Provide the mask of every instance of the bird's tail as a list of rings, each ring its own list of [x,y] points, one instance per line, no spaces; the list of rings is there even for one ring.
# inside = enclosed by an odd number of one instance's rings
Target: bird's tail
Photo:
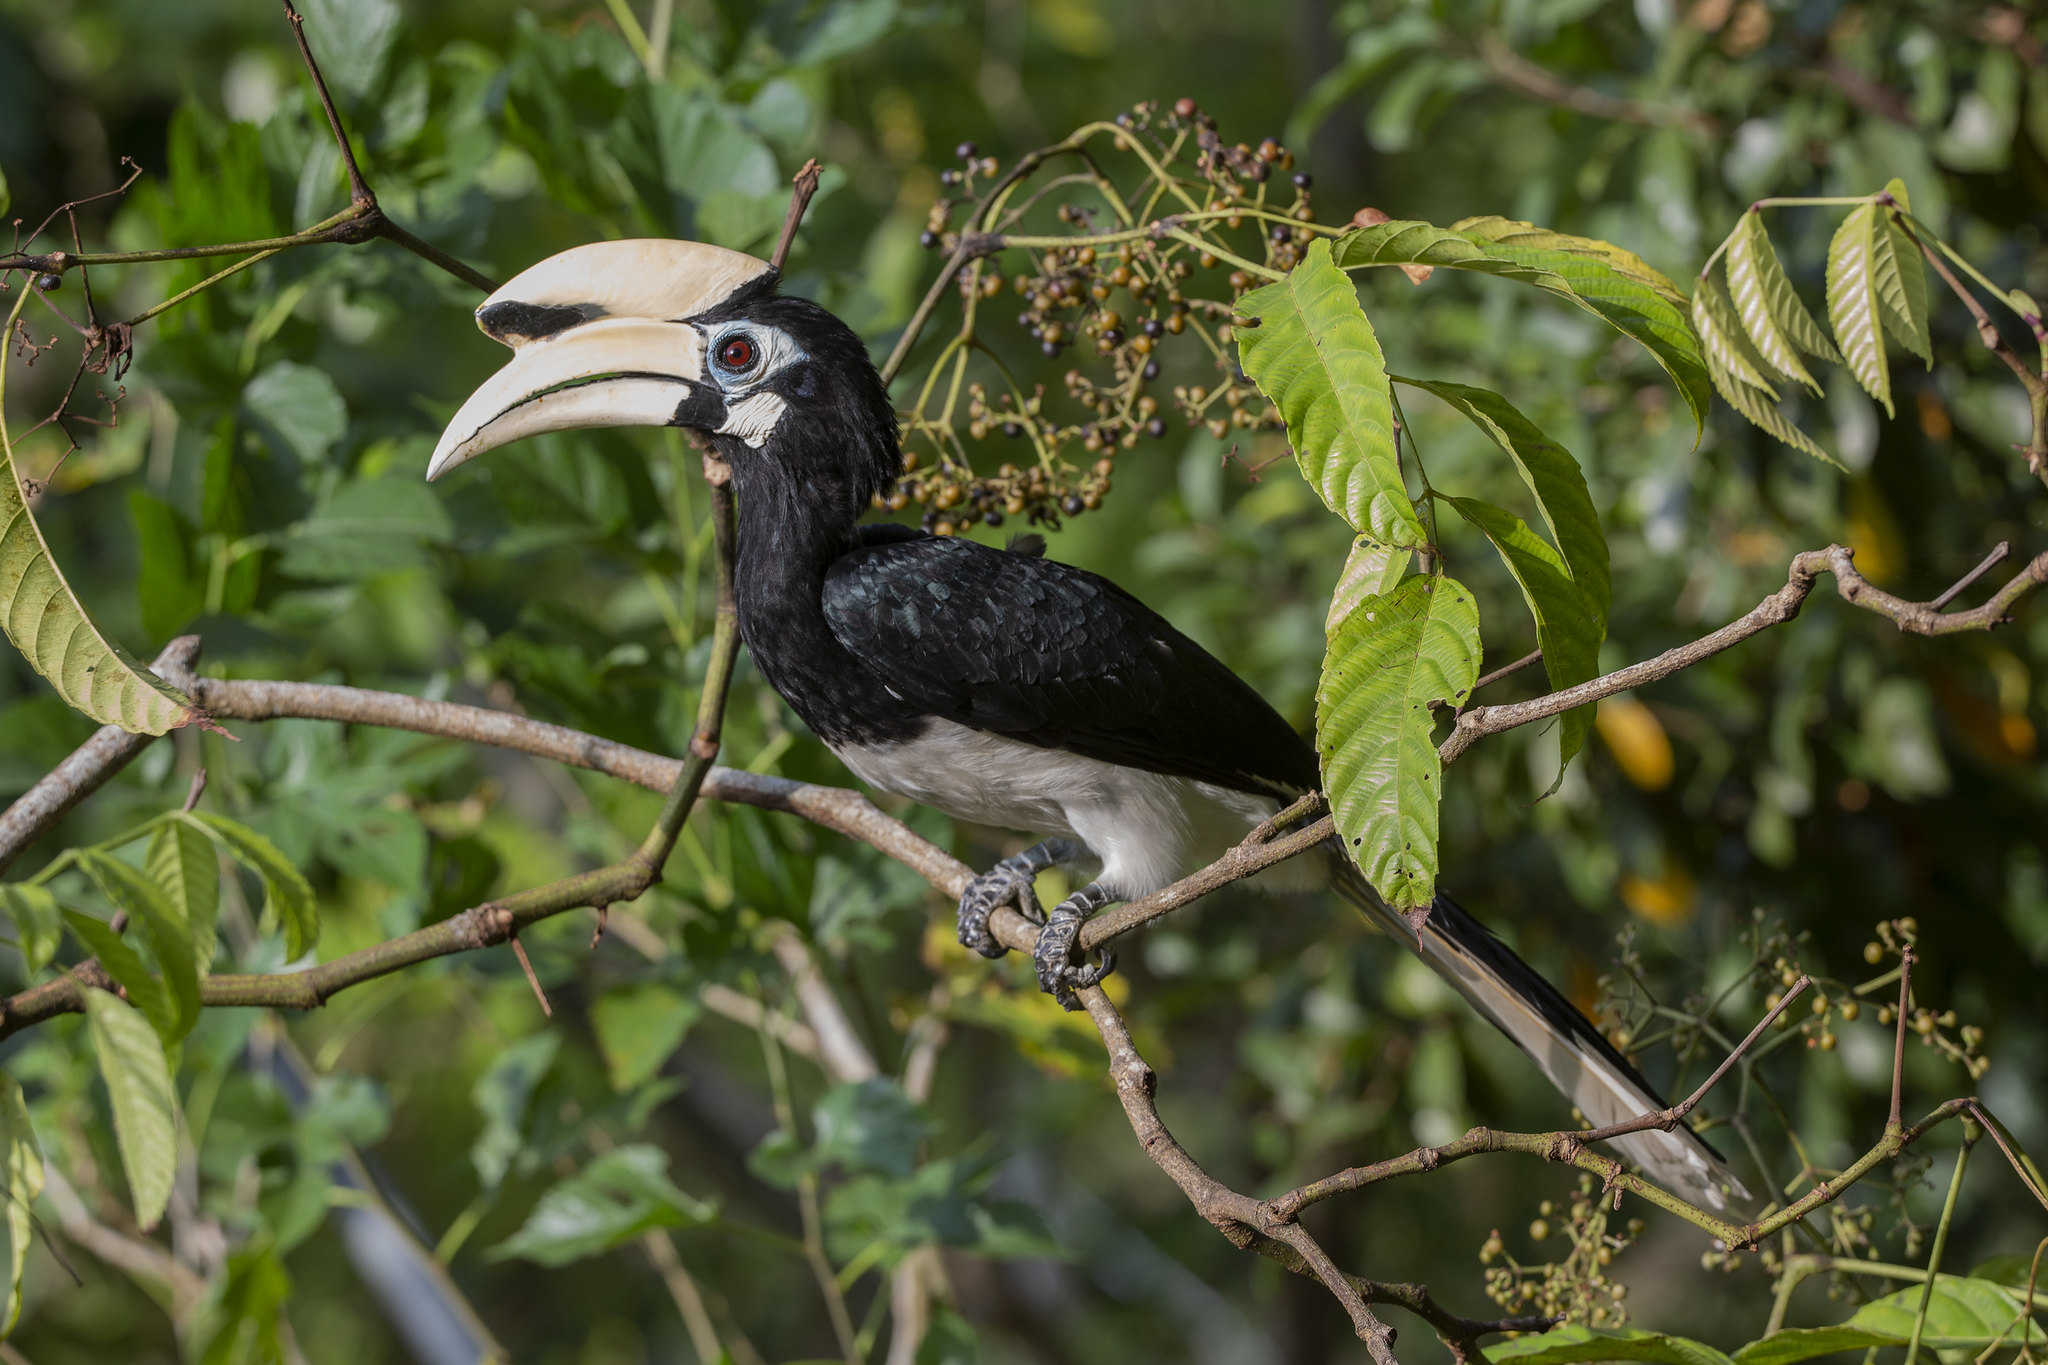
[[[1653,1088],[1564,995],[1456,903],[1440,893],[1420,930],[1384,902],[1338,845],[1329,850],[1333,886],[1394,939],[1416,949],[1425,962],[1524,1051],[1594,1127],[1603,1127],[1668,1107]],[[1709,1143],[1682,1123],[1668,1133],[1654,1129],[1613,1139],[1613,1145],[1652,1179],[1691,1200],[1717,1210],[1725,1209],[1731,1196],[1746,1201],[1751,1197]]]

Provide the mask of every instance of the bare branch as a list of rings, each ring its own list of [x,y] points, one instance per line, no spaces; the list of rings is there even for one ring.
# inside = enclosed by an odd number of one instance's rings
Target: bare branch
[[[1766,1030],[1810,984],[1809,977],[1801,976],[1695,1091],[1681,1103],[1602,1128],[1585,1131],[1578,1135],[1580,1142],[1602,1141],[1654,1128],[1669,1132],[1688,1116]]]
[[[836,1083],[857,1082],[873,1079],[881,1073],[871,1053],[859,1036],[822,973],[810,949],[794,927],[785,923],[772,926],[771,948],[789,980],[817,1042],[817,1057],[828,1076]]]
[[[808,160],[793,179],[792,197],[780,235],[770,259],[770,265],[779,272],[785,264],[799,225],[820,184],[820,165],[814,158]]]
[[[1618,97],[1570,82],[1516,52],[1491,30],[1479,33],[1475,45],[1479,59],[1496,84],[1548,104],[1600,119],[1649,126],[1674,126],[1709,135],[1719,134],[1719,122],[1694,110],[1670,105],[1659,105]]]
[[[111,724],[100,729],[0,814],[0,872],[4,870],[76,805],[110,779],[149,744],[153,736],[132,733]],[[183,636],[170,642],[152,663],[152,671],[189,693],[193,690],[191,672],[200,650],[199,636]]]
[[[1909,602],[1875,587],[1854,568],[1852,549],[1835,544],[1823,549],[1799,553],[1791,562],[1786,585],[1736,621],[1700,639],[1580,685],[1523,702],[1467,710],[1438,750],[1444,763],[1453,762],[1480,738],[1549,717],[1682,671],[1798,614],[1821,573],[1832,574],[1843,600],[1891,619],[1903,633],[1936,636],[1990,629],[2005,623],[2013,606],[2028,593],[2048,581],[2048,552],[2037,556],[1984,604],[1968,611],[1944,612],[1932,603]]]

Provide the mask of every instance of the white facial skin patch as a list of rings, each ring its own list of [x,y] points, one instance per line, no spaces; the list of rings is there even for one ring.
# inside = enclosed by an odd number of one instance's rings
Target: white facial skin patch
[[[781,397],[771,392],[758,392],[737,402],[728,401],[726,422],[717,430],[722,434],[737,436],[751,448],[758,449],[762,447],[786,410],[787,405]]]
[[[718,428],[719,433],[738,437],[753,449],[762,448],[788,407],[784,400],[774,393],[762,391],[761,386],[778,373],[808,358],[802,347],[780,329],[748,323],[727,326],[706,336],[707,373],[720,387],[726,399],[727,421]],[[738,367],[727,363],[728,348],[736,342],[745,344],[747,363]]]

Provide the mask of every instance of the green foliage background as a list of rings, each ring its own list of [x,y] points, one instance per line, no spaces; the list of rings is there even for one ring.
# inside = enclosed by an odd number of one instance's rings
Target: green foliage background
[[[675,1226],[682,1259],[772,1361],[831,1354],[831,1338],[803,1261],[718,1219],[791,1234],[794,1179],[829,1171],[835,1260],[941,1240],[960,1298],[927,1347],[934,1361],[1362,1359],[1321,1290],[1235,1253],[1142,1158],[1101,1078],[1098,1047],[1012,973],[950,952],[950,914],[902,871],[848,842],[752,810],[715,808],[694,819],[666,886],[642,905],[653,961],[569,916],[528,939],[557,1011],[547,1024],[507,953],[429,964],[281,1024],[320,1074],[303,1105],[245,1064],[255,1017],[216,1011],[184,1043],[176,1082],[196,1148],[186,1188],[237,1247],[183,1341],[184,1359],[260,1359],[280,1296],[307,1361],[394,1359],[402,1348],[349,1262],[327,1190],[338,1153],[359,1149],[451,1257],[453,1278],[522,1362],[689,1359],[664,1287],[634,1248],[578,1259],[643,1224]],[[1989,6],[1565,0],[1492,5],[1141,0],[681,2],[663,78],[651,79],[605,6],[321,0],[307,21],[383,203],[401,223],[501,275],[595,235],[684,235],[763,251],[804,157],[828,164],[790,279],[886,347],[934,268],[915,240],[958,140],[1004,158],[1141,99],[1194,95],[1234,141],[1287,131],[1329,221],[1363,205],[1440,223],[1495,212],[1620,243],[1683,283],[1751,199],[1910,185],[1915,211],[1997,278],[2048,296],[2048,30]],[[38,515],[100,623],[138,654],[197,630],[209,669],[482,699],[665,753],[682,750],[707,647],[705,499],[693,456],[672,433],[597,433],[528,442],[430,488],[418,478],[440,422],[501,357],[469,324],[469,291],[390,247],[288,252],[144,328],[119,425],[68,458]],[[1984,1097],[2037,1151],[2048,1138],[2048,1037],[2037,986],[2048,959],[2048,611],[1994,635],[1925,642],[1819,596],[1796,623],[1660,686],[1599,730],[1554,796],[1556,730],[1486,740],[1446,780],[1441,883],[1591,1006],[1622,927],[1672,993],[1740,975],[1756,909],[1815,935],[1807,957],[1849,976],[1877,918],[1916,915],[1928,955],[1921,995],[1990,1030]],[[1886,587],[1931,597],[2001,538],[2038,553],[2048,501],[2009,447],[2026,436],[2024,403],[1953,304],[1935,310],[1935,374],[1898,362],[1889,419],[1840,376],[1799,418],[1848,468],[1836,472],[1715,411],[1704,441],[1654,363],[1590,318],[1506,283],[1440,272],[1424,285],[1371,271],[1363,299],[1385,348],[1421,374],[1496,387],[1581,460],[1613,548],[1608,668],[1708,631],[1778,585],[1791,552],[1842,539]],[[1410,959],[1323,901],[1227,896],[1146,935],[1123,965],[1175,1132],[1224,1180],[1262,1191],[1465,1128],[1562,1123],[1549,1091]],[[0,1],[0,157],[17,215],[112,186],[121,153],[149,175],[87,232],[121,247],[248,239],[307,225],[343,205],[338,163],[269,5]],[[314,883],[327,957],[630,848],[657,803],[603,780],[413,735],[280,721],[158,745],[31,856],[98,838],[177,803],[195,764],[213,775],[208,805],[265,833]],[[1306,728],[1347,533],[1286,462],[1249,481],[1214,440],[1179,428],[1122,461],[1114,497],[1054,536],[1051,553],[1110,573],[1220,653]],[[833,1092],[792,1063],[797,1136],[780,1125],[755,1036],[695,1005],[707,981],[783,998],[759,925],[790,918],[815,938],[885,1061],[938,974],[956,1025],[927,1111],[893,1092]],[[1525,1226],[1565,1177],[1508,1157],[1382,1188],[1315,1223],[1339,1262],[1482,1310],[1476,1249],[1494,1227],[1527,1259]],[[36,1251],[17,1345],[34,1362],[180,1359],[169,1317],[126,1277],[74,1252],[83,1288]],[[118,1211],[121,1170],[81,1019],[63,1019],[10,1046],[51,1162]],[[1660,1225],[1617,1268],[1638,1321],[1730,1345],[1757,1334],[1767,1301],[1757,1268],[1702,1275],[1698,1236]],[[1813,1159],[1838,1162],[1881,1124],[1886,1054],[1873,1012],[1780,1077]],[[13,658],[0,665],[0,784],[24,789],[90,729]],[[825,782],[845,777],[743,666],[726,761]],[[1446,525],[1447,547],[1486,607],[1488,667],[1533,647],[1515,587],[1475,529]],[[1448,406],[1404,398],[1432,473],[1517,496],[1484,441]],[[2041,1230],[1988,1168],[1965,1190],[1956,1261],[2030,1249]],[[535,1203],[584,1194],[616,1215],[585,1243],[534,1236]],[[1793,213],[1772,230],[1809,299],[1835,218]],[[197,265],[97,274],[125,314],[200,278]],[[55,401],[59,362],[13,372],[15,430]],[[1914,1048],[1908,1087],[1923,1102],[1971,1088],[1962,1071]],[[277,941],[222,931],[242,970],[280,966]],[[912,820],[981,863],[999,846],[919,813]],[[255,880],[230,885],[226,922],[263,904]],[[1814,1282],[1793,1321],[1839,1321]],[[40,473],[63,448],[47,430],[22,455]],[[1747,988],[1725,1006],[1730,1029],[1761,1007]]]

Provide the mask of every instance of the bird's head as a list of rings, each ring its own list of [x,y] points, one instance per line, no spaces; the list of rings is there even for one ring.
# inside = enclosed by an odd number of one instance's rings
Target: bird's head
[[[776,268],[739,251],[672,239],[597,242],[564,252],[530,267],[494,293],[475,313],[480,329],[513,349],[513,359],[467,400],[445,430],[427,470],[429,480],[501,444],[545,432],[605,426],[679,426],[705,431],[747,489],[771,487],[845,503],[849,520],[900,471],[895,418],[885,390],[861,341],[843,322],[813,302],[775,294]]]

